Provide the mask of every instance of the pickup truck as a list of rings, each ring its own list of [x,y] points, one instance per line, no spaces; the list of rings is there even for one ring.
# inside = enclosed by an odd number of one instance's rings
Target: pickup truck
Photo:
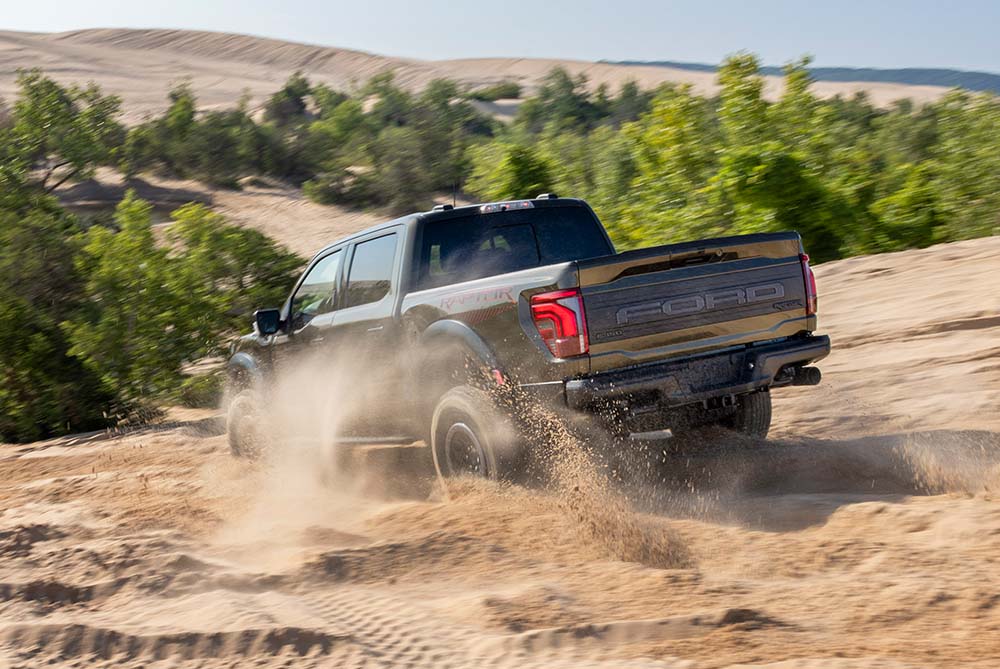
[[[536,403],[558,415],[587,415],[616,435],[669,429],[678,436],[716,424],[763,440],[771,422],[771,388],[819,384],[820,370],[809,365],[830,353],[830,338],[816,334],[817,287],[797,232],[764,233],[685,242],[617,253],[597,216],[584,201],[546,194],[533,199],[457,207],[446,205],[381,224],[328,245],[313,258],[281,308],[257,310],[253,332],[234,343],[227,367],[232,399],[228,411],[229,438],[234,455],[253,455],[260,412],[281,368],[305,352],[335,360],[339,354],[365,366],[364,404],[353,437],[425,439],[440,477],[474,475],[492,478],[507,477],[530,446],[512,426],[511,407],[497,402],[490,386],[508,389],[521,401]]]

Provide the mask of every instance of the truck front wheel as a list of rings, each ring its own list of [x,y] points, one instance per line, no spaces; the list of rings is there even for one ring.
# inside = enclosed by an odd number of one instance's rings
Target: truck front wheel
[[[438,477],[442,480],[463,476],[469,476],[495,480],[511,478],[516,468],[520,446],[512,420],[497,410],[487,393],[471,386],[458,386],[444,393],[438,402],[433,413],[430,437],[433,460]]]
[[[252,389],[244,389],[234,396],[229,405],[227,416],[227,434],[231,452],[234,456],[250,459],[258,459],[265,450],[266,440],[266,431],[258,394]]]

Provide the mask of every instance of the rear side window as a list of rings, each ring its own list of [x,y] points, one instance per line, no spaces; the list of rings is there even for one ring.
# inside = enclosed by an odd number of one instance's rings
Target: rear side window
[[[543,208],[480,214],[429,222],[424,228],[418,282],[421,288],[436,287],[546,265],[607,255],[613,252],[597,222],[586,209],[579,207],[547,207]]]
[[[357,244],[349,271],[346,292],[346,307],[356,306],[377,302],[390,293],[393,272],[397,235],[392,234]]]
[[[585,222],[574,216],[557,215],[534,225],[542,264],[553,264],[570,260],[581,260],[604,256],[613,253],[605,237],[597,228],[599,224],[587,216]],[[572,211],[556,209],[555,211]]]

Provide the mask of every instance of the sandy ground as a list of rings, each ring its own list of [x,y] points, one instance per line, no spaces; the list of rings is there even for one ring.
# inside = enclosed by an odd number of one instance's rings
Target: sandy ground
[[[995,667],[1000,663],[1000,308],[1000,237],[833,263],[818,267],[822,327],[836,342],[821,387],[776,390],[776,426],[768,446],[719,439],[693,454],[671,458],[656,477],[603,488],[533,490],[463,485],[445,502],[431,487],[429,464],[423,447],[365,447],[333,454],[294,443],[283,445],[278,458],[256,465],[232,459],[210,412],[175,412],[176,423],[123,435],[95,434],[0,449],[0,667],[72,666],[191,667],[768,667],[788,669]],[[241,195],[215,194],[215,203],[307,253],[329,236],[369,222],[336,218],[333,210],[298,201],[279,207],[283,195],[262,189]]]
[[[97,82],[108,92],[123,96],[127,122],[136,122],[163,109],[167,103],[166,94],[172,85],[188,79],[205,108],[231,107],[247,91],[258,106],[296,70],[303,71],[314,81],[327,83],[341,89],[362,84],[375,74],[391,70],[402,85],[418,89],[434,78],[449,78],[474,87],[506,80],[519,81],[530,93],[553,67],[560,66],[574,74],[585,73],[593,86],[608,84],[614,89],[632,79],[647,88],[664,82],[687,83],[701,95],[717,92],[714,74],[648,66],[626,66],[568,60],[497,58],[427,61],[389,57],[331,47],[315,46],[249,36],[180,30],[95,29],[53,34],[40,34],[0,31],[0,97],[11,100],[16,94],[15,78],[18,68],[40,67],[62,83]],[[850,96],[864,90],[875,104],[886,105],[897,99],[910,98],[923,103],[940,97],[947,89],[941,87],[861,82],[818,82],[813,89],[821,96]],[[483,107],[501,117],[509,117],[517,105],[509,102]],[[766,96],[773,98],[781,94],[781,78],[766,77]]]

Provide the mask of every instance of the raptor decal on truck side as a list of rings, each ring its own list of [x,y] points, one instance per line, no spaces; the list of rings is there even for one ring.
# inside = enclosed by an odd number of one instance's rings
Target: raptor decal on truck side
[[[672,316],[691,314],[729,307],[779,299],[785,296],[784,286],[780,283],[775,282],[744,287],[735,287],[675,297],[664,300],[635,304],[623,307],[616,312],[616,321],[618,325],[628,325],[649,322]]]

